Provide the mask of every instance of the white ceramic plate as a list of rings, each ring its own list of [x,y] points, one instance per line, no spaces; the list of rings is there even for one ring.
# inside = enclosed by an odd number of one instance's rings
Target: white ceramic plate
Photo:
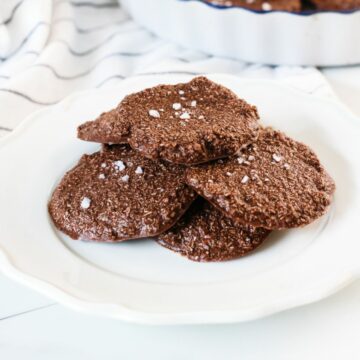
[[[82,142],[76,139],[76,127],[81,123],[116,105],[126,94],[160,83],[187,81],[185,77],[133,79],[122,82],[119,87],[109,90],[96,90],[72,96],[58,105],[39,112],[28,118],[18,130],[0,142],[1,185],[0,190],[0,268],[7,274],[64,304],[80,310],[136,322],[160,324],[236,322],[254,319],[283,310],[318,300],[338,290],[360,275],[360,245],[358,224],[360,212],[359,186],[360,172],[359,142],[360,136],[360,122],[342,106],[330,101],[317,99],[272,82],[240,80],[231,76],[213,75],[212,79],[227,86],[252,103],[258,105],[264,123],[269,124],[310,145],[317,153],[338,185],[334,203],[328,215],[306,228],[273,234],[263,247],[250,256],[232,262],[213,264],[194,263],[161,247],[151,240],[137,241],[118,244],[96,244],[70,240],[55,230],[47,214],[47,202],[54,187],[67,169],[76,163],[82,153],[96,151],[99,145]]]
[[[257,12],[234,6],[226,8],[209,4],[201,0],[158,0],[154,1],[144,0],[120,0],[136,21],[161,37],[173,41],[186,47],[206,52],[214,55],[234,58],[250,62],[273,64],[326,66],[360,64],[360,11],[346,12],[318,12],[311,14],[298,14],[281,11]]]

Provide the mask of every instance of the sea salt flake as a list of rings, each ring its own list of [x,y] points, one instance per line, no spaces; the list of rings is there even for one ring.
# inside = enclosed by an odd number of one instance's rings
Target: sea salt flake
[[[184,95],[186,93],[182,90],[178,90],[180,91],[178,92],[180,95]]]
[[[285,168],[283,169],[289,170],[290,169],[290,165],[287,163],[285,163],[283,167]]]
[[[174,103],[172,106],[174,110],[180,110],[182,107],[183,106],[179,103]]]
[[[156,118],[160,118],[160,114],[159,111],[152,109],[150,110],[149,111],[149,115],[152,117]]]
[[[190,119],[190,114],[187,112],[185,112],[179,116],[181,117],[179,118],[184,119]]]
[[[114,166],[115,166],[117,170],[122,171],[126,168],[126,167],[123,161],[119,160],[120,161],[116,161],[114,162]]]
[[[121,180],[126,183],[129,181],[129,176],[127,175],[125,175],[121,177]]]
[[[135,173],[140,175],[143,174],[143,170],[142,167],[138,166],[135,171]]]
[[[225,174],[230,177],[230,176],[234,175],[232,173],[228,172]]]
[[[105,175],[104,174],[100,174],[99,177],[99,179],[105,179]]]
[[[279,162],[283,159],[282,158],[281,156],[277,154],[273,154],[272,157],[274,161]]]
[[[105,168],[106,167],[106,163],[102,163],[101,166],[103,168]]]
[[[237,160],[237,161],[240,165],[244,163],[245,161],[246,160],[242,157],[238,157]]]
[[[271,11],[272,9],[272,5],[270,3],[266,2],[265,1],[262,5],[262,10],[267,11]]]
[[[247,175],[245,175],[242,180],[241,182],[242,184],[246,184],[250,179]]]
[[[197,101],[195,100],[194,99],[191,103],[192,108],[193,107],[196,107],[197,105]]]
[[[198,118],[199,120],[203,120],[205,118],[204,115],[200,115]]]
[[[91,204],[91,200],[87,197],[84,197],[81,202],[81,205],[80,205],[82,209],[87,209],[89,208]]]
[[[248,157],[248,161],[254,161],[255,160],[255,156],[251,155]]]

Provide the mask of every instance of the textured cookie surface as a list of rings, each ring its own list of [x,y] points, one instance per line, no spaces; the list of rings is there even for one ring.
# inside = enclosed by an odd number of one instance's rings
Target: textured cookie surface
[[[126,145],[118,145],[105,148],[100,152],[89,155],[84,155],[76,166],[65,175],[55,190],[49,204],[49,212],[57,228],[73,238],[78,239],[108,242],[113,242],[154,236],[170,228],[185,212],[196,197],[195,192],[184,183],[184,170],[181,166],[144,159],[137,154]]]
[[[202,262],[219,262],[239,258],[251,252],[259,246],[263,242],[270,232],[264,229],[238,225],[225,216],[202,198],[198,198],[193,204],[189,210],[174,227],[159,236],[158,241],[159,244],[192,260]]]
[[[164,159],[171,162],[185,164],[196,164],[231,155],[238,151],[242,146],[251,143],[258,135],[258,114],[256,108],[246,103],[229,90],[220,85],[214,83],[204,77],[199,77],[186,84],[170,85],[161,85],[129,96],[119,105],[119,112],[125,118],[134,117],[129,142],[132,147],[140,152],[145,156],[154,159]]]
[[[250,105],[240,99],[231,91],[203,77],[199,77],[186,84],[170,85],[160,85],[125,97],[118,107],[112,111],[101,115],[97,120],[81,125],[78,130],[78,137],[84,140],[106,143],[121,143],[129,141],[130,145],[144,156],[153,159],[163,159],[171,162],[183,164],[195,164],[231,155],[238,151],[243,145],[247,145],[257,137],[258,131],[258,115],[256,107]]]
[[[127,143],[127,139],[129,134],[129,123],[125,118],[120,117],[117,109],[113,109],[113,110],[103,113],[94,121],[89,121],[83,124],[78,127],[78,138],[83,140],[88,141],[103,143],[111,143],[120,144]]]
[[[310,223],[324,214],[330,205],[335,189],[335,184],[320,163],[316,155],[306,146],[293,140],[281,133],[270,129],[265,129],[261,131],[257,142],[242,151],[241,155],[187,169],[187,183],[229,217],[240,224],[246,224],[269,229],[279,229],[299,227]]]
[[[205,1],[215,5],[226,6],[238,6],[254,10],[258,10],[269,11],[273,10],[296,11],[301,11],[301,0],[271,0],[267,1],[259,0],[250,0],[252,1],[246,0],[207,0]]]
[[[360,8],[360,0],[312,0],[312,1],[317,8],[321,10],[351,10],[355,9]]]

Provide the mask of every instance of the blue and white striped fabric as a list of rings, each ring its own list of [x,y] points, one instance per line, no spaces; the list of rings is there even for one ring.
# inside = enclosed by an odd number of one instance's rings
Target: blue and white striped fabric
[[[115,0],[7,0],[0,3],[0,137],[13,129],[33,111],[58,102],[73,92],[93,88],[100,88],[113,85],[127,77],[134,76],[146,76],[150,74],[169,74],[173,73],[196,74],[216,72],[222,72],[249,77],[264,77],[277,78],[304,91],[327,96],[332,93],[324,78],[316,69],[304,68],[269,67],[244,63],[234,60],[217,58],[203,53],[186,49],[158,38],[133,22]]]

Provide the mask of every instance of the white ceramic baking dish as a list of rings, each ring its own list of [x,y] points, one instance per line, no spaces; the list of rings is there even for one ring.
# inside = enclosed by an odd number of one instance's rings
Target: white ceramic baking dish
[[[278,11],[262,12],[249,10],[238,7],[224,7],[208,4],[201,0],[121,0],[124,6],[137,22],[161,37],[171,40],[189,48],[200,50],[213,55],[235,58],[251,62],[270,64],[333,66],[359,64],[360,60],[360,11],[344,12],[315,12],[293,13]]]

